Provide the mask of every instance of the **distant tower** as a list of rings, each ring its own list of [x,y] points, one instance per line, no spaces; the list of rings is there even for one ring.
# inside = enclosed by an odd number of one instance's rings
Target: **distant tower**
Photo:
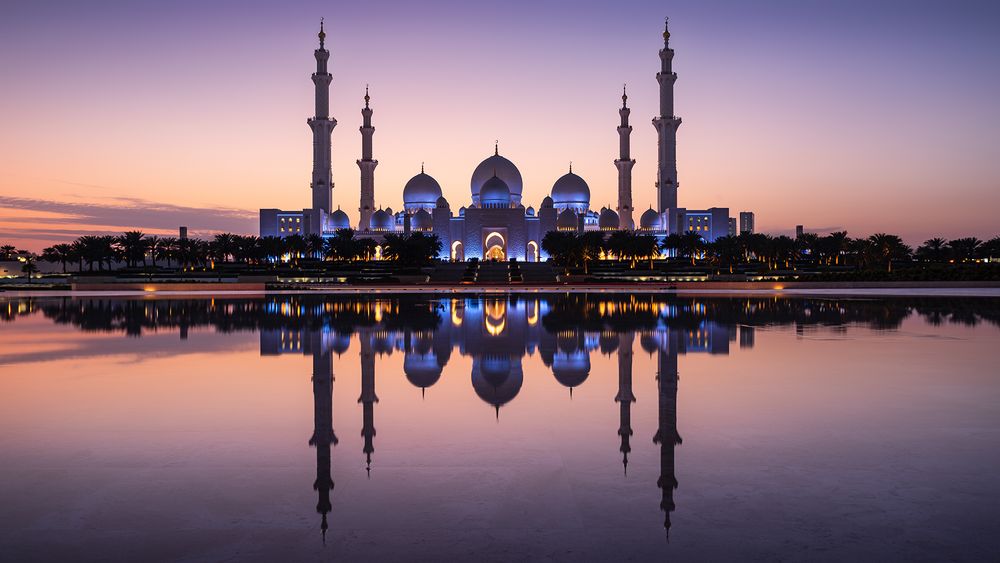
[[[361,110],[363,117],[363,124],[360,128],[362,139],[362,159],[357,161],[361,173],[360,212],[359,230],[366,230],[370,228],[370,219],[374,211],[374,170],[378,164],[378,160],[373,160],[372,136],[375,130],[371,123],[371,119],[373,111],[369,106],[370,97],[366,86],[365,99],[365,107]]]
[[[673,49],[669,48],[669,39],[670,35],[666,22],[663,34],[664,46],[659,52],[661,63],[661,71],[656,75],[660,91],[660,114],[652,120],[658,135],[658,164],[656,185],[658,193],[658,211],[662,213],[669,208],[677,208],[677,194],[676,131],[682,120],[674,114],[673,89],[677,76],[672,70]]]
[[[316,72],[311,75],[315,86],[315,117],[306,120],[313,132],[313,166],[311,187],[312,191],[312,209],[320,209],[328,213],[332,211],[332,193],[333,187],[331,157],[331,135],[337,121],[329,116],[329,87],[333,77],[326,71],[330,52],[325,49],[325,32],[321,21],[321,28],[318,35],[320,44],[318,49],[314,52],[317,65]]]
[[[372,342],[373,335],[370,331],[366,330],[360,333],[361,365],[361,394],[358,400],[363,406],[363,418],[362,435],[364,439],[363,451],[366,457],[366,470],[370,476],[371,462],[371,457],[374,450],[373,440],[376,433],[374,425],[374,403],[379,402],[375,390],[375,371],[374,352]]]
[[[322,333],[318,330],[309,332],[313,357],[314,431],[308,443],[316,448],[317,468],[316,479],[313,485],[314,490],[318,492],[317,512],[322,515],[321,530],[324,540],[328,528],[327,515],[332,509],[330,495],[334,488],[334,483],[331,473],[331,445],[336,445],[338,441],[333,429],[333,379],[332,358],[330,350],[324,350],[322,344]]]
[[[631,184],[631,171],[636,161],[630,158],[630,136],[632,129],[628,122],[630,111],[627,105],[627,95],[623,86],[622,107],[619,111],[621,122],[617,129],[620,139],[620,156],[614,163],[618,170],[618,205],[617,210],[619,217],[619,229],[634,229]]]
[[[623,455],[623,467],[627,474],[628,456],[631,450],[630,438],[633,434],[631,426],[631,404],[636,401],[632,388],[632,359],[634,336],[634,332],[622,332],[619,336],[618,358],[619,386],[615,401],[620,404],[620,427],[618,433],[621,440],[620,450]]]
[[[652,441],[660,447],[660,475],[656,485],[663,491],[660,506],[665,515],[664,525],[668,538],[671,525],[671,514],[676,508],[673,498],[673,492],[678,486],[675,474],[675,447],[683,442],[677,431],[677,410],[678,372],[677,368],[678,334],[667,328],[666,343],[658,352],[658,429]]]

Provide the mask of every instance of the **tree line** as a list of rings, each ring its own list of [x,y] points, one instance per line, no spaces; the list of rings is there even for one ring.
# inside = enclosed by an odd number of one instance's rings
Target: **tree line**
[[[897,235],[879,233],[866,237],[850,238],[845,230],[825,235],[807,233],[795,238],[757,233],[742,233],[736,236],[725,236],[709,242],[696,232],[669,235],[658,241],[655,236],[631,231],[614,231],[607,235],[599,230],[580,233],[554,230],[543,238],[542,247],[558,266],[583,268],[586,274],[590,262],[610,258],[628,261],[634,269],[639,260],[648,260],[651,269],[653,260],[668,257],[688,261],[693,266],[701,262],[721,270],[726,269],[731,273],[740,265],[752,265],[770,270],[789,269],[802,260],[820,266],[851,266],[862,269],[882,268],[891,273],[894,263],[917,260],[923,262],[969,262],[982,259],[1000,258],[1000,236],[986,241],[973,237],[953,239],[931,238],[914,250]]]
[[[61,265],[64,273],[74,269],[78,272],[112,270],[117,263],[129,267],[203,268],[218,263],[239,263],[249,265],[271,265],[286,261],[296,265],[302,260],[353,261],[380,258],[408,265],[422,265],[436,258],[442,247],[439,237],[422,233],[401,234],[387,233],[381,243],[372,239],[356,236],[354,229],[339,229],[332,237],[292,235],[287,237],[262,237],[220,233],[211,239],[164,237],[148,235],[140,231],[128,231],[120,235],[84,235],[69,243],[62,243],[45,248],[39,257],[10,245],[0,246],[0,259],[11,260],[19,258],[27,264],[40,260]]]

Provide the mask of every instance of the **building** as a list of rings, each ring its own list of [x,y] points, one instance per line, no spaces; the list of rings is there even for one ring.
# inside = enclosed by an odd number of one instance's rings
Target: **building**
[[[755,230],[754,223],[754,212],[740,212],[739,217],[739,232],[742,233],[754,234]]]
[[[360,175],[361,193],[356,236],[381,241],[387,233],[421,232],[436,235],[442,241],[441,259],[460,260],[476,259],[536,261],[548,259],[540,244],[548,232],[634,229],[631,174],[635,161],[630,155],[630,115],[627,92],[623,90],[618,128],[620,153],[613,162],[618,171],[618,200],[616,208],[591,209],[591,189],[585,179],[574,173],[571,163],[566,174],[555,180],[549,193],[536,208],[522,201],[523,186],[522,175],[514,163],[499,154],[499,146],[473,169],[470,182],[469,204],[455,208],[443,196],[440,184],[422,168],[402,189],[403,206],[399,211],[376,205],[374,171],[379,161],[373,158],[373,134],[371,98],[366,87],[362,113]],[[678,207],[676,148],[676,131],[682,120],[673,114],[673,86],[677,76],[672,70],[673,49],[669,47],[670,32],[664,26],[660,73],[656,74],[660,92],[659,115],[652,121],[658,133],[657,206],[641,214],[639,229],[662,239],[671,233],[696,232],[709,242],[736,232],[727,207],[717,207],[701,210]],[[329,87],[333,79],[327,67],[330,54],[325,48],[325,33],[321,22],[319,48],[315,50],[316,72],[311,76],[315,89],[315,116],[307,120],[313,135],[312,207],[299,210],[260,209],[260,235],[284,237],[295,235],[334,236],[337,230],[351,227],[350,217],[338,207],[333,209],[333,180],[331,166],[331,134],[338,121],[329,115]]]

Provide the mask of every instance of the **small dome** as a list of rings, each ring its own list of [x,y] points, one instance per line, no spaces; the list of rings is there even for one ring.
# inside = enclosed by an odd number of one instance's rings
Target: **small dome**
[[[339,208],[331,214],[329,218],[329,226],[334,230],[346,228],[350,228],[350,221],[348,215]]]
[[[407,182],[404,188],[403,193],[404,208],[408,209],[421,208],[431,208],[435,206],[438,198],[442,197],[442,191],[438,182],[432,177],[422,171]]]
[[[449,208],[449,204],[447,200],[442,196],[437,199],[436,204],[437,208]]]
[[[644,230],[659,230],[662,228],[660,214],[650,207],[647,211],[643,212],[640,218],[640,228]]]
[[[542,201],[540,207],[541,208],[549,208],[553,207],[553,201],[551,197],[550,196],[546,196]]]
[[[580,210],[583,210],[589,207],[590,197],[590,189],[586,182],[578,175],[569,172],[557,180],[553,186],[551,196],[555,206],[564,209],[570,207]]]
[[[473,387],[476,393],[481,399],[497,408],[509,402],[519,393],[523,380],[523,374],[520,368],[512,365],[509,357],[501,356],[486,355],[480,360],[474,363],[472,374]]]
[[[443,368],[432,353],[423,354],[410,352],[404,356],[403,366],[403,370],[406,377],[414,386],[422,388],[430,387],[436,383],[442,374]]]
[[[570,209],[566,209],[559,214],[557,220],[557,228],[562,230],[577,229],[577,217],[575,212]]]
[[[459,215],[460,217],[464,217],[466,212],[466,208],[465,206],[461,206],[459,210]]]
[[[530,206],[526,208],[525,214],[528,216],[535,216],[535,209]]]
[[[619,215],[613,210],[609,208],[605,208],[601,210],[598,221],[599,228],[603,230],[608,229],[617,229],[619,225]]]
[[[386,230],[395,230],[395,224],[394,219],[390,213],[385,210],[379,209],[371,216],[370,225],[371,230],[383,231]]]
[[[516,166],[509,160],[496,153],[480,163],[474,171],[471,180],[471,191],[473,203],[478,205],[481,201],[481,192],[486,183],[495,175],[506,183],[510,193],[511,199],[515,204],[520,203],[523,185],[521,175]]]
[[[508,186],[499,176],[494,176],[484,183],[480,192],[480,200],[483,207],[509,207],[511,203],[511,194]]]
[[[559,352],[553,358],[552,370],[554,375],[558,382],[564,386],[572,388],[582,384],[587,378],[591,369],[589,354],[582,352],[567,354]]]
[[[433,226],[433,222],[431,214],[424,209],[421,209],[411,216],[411,229],[423,231],[432,230]]]

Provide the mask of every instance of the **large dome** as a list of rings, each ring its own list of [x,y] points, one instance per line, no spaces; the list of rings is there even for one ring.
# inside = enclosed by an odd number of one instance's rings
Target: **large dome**
[[[348,215],[339,208],[331,214],[329,218],[329,226],[334,230],[346,228],[350,228],[350,221]]]
[[[510,207],[512,198],[512,195],[506,182],[497,176],[493,176],[483,184],[480,194],[481,205],[484,207]]]
[[[582,178],[570,172],[557,180],[553,186],[551,196],[555,207],[562,209],[572,208],[581,211],[585,210],[589,207],[590,197],[590,190],[588,185]]]
[[[395,225],[394,218],[386,210],[379,209],[371,216],[370,225],[371,230],[384,231],[389,230],[387,231],[395,230]]]
[[[523,183],[520,172],[513,163],[500,155],[494,154],[480,163],[473,172],[471,180],[471,191],[473,203],[478,205],[480,201],[480,193],[484,184],[495,175],[505,182],[509,190],[512,202],[517,206],[521,201]]]
[[[662,228],[660,214],[650,207],[647,211],[643,212],[640,218],[640,228],[644,230],[659,230]]]
[[[560,230],[575,230],[578,226],[576,213],[570,209],[566,209],[559,214],[557,220],[557,228]]]
[[[424,209],[419,209],[411,218],[411,230],[426,231],[432,230],[433,226],[433,222],[431,214]]]
[[[612,209],[606,207],[601,210],[599,218],[599,228],[602,230],[606,230],[617,229],[619,226],[619,215]]]
[[[438,198],[442,197],[442,190],[438,182],[431,176],[421,171],[421,173],[410,179],[406,184],[403,191],[404,208],[409,210],[419,208],[435,208]]]

